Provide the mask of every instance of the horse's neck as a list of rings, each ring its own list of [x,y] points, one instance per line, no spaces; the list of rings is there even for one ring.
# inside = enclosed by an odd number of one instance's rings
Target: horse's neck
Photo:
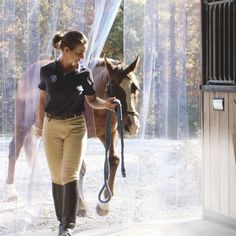
[[[94,87],[96,92],[96,95],[101,98],[106,98],[106,88],[108,77],[107,71],[105,67],[106,66],[98,66],[100,67],[95,67],[93,70]]]

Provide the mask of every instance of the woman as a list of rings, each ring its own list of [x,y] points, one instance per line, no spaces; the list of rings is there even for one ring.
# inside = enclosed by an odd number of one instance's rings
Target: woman
[[[62,36],[56,33],[53,40],[53,46],[57,49],[61,49],[61,55],[57,60],[42,67],[40,76],[41,80],[39,85],[40,93],[40,98],[38,110],[38,118],[34,126],[36,135],[43,136],[43,141],[48,164],[52,181],[52,190],[56,215],[59,222],[59,231],[58,235],[68,236],[72,235],[76,220],[78,201],[77,185],[79,173],[86,145],[87,135],[85,121],[82,113],[84,110],[84,99],[86,99],[89,105],[96,109],[114,109],[115,105],[113,103],[114,97],[104,100],[96,97],[90,72],[86,68],[81,68],[79,62],[83,59],[86,48],[87,39],[82,33],[75,31],[71,31]]]

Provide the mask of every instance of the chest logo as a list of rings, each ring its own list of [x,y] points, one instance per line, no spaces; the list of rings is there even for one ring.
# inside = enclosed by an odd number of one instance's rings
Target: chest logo
[[[49,78],[50,82],[55,83],[57,80],[57,76],[55,75],[51,75]]]

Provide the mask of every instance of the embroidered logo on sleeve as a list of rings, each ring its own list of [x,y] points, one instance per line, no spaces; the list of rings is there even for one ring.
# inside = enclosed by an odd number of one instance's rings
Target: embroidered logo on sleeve
[[[49,78],[50,82],[55,83],[57,80],[57,76],[55,75],[51,75]]]
[[[76,87],[80,95],[82,94],[84,90],[82,86],[81,85]]]

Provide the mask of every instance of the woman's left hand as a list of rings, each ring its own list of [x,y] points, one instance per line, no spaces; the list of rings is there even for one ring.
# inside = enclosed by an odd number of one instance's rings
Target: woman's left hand
[[[88,103],[92,108],[99,109],[108,109],[113,111],[115,109],[116,105],[117,104],[113,102],[116,97],[110,97],[105,100],[100,98],[95,95],[89,95],[91,96],[86,96],[86,99]]]

